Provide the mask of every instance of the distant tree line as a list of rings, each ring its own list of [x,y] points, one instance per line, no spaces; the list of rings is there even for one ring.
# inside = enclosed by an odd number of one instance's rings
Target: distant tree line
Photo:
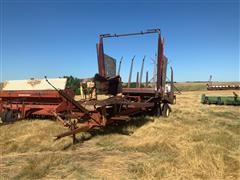
[[[67,87],[71,89],[75,92],[76,95],[80,95],[80,84],[81,80],[79,78],[71,76],[63,76],[63,78],[67,78],[66,88]]]

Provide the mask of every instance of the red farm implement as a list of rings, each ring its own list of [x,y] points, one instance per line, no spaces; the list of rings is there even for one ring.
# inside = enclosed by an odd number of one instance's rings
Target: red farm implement
[[[57,91],[47,84],[45,80],[36,80],[34,79],[30,80],[25,80],[9,81],[5,82],[4,88],[0,92],[0,102],[1,122],[14,122],[15,120],[33,117],[46,116],[53,116],[53,112],[63,113],[70,108],[71,104],[62,97]],[[66,79],[62,78],[63,79],[51,79],[61,91],[64,91],[69,97],[73,98],[74,94],[72,90],[68,89],[65,89]]]
[[[132,116],[143,113],[158,116],[168,116],[171,110],[169,104],[174,104],[175,100],[175,96],[173,92],[173,71],[171,67],[171,78],[169,88],[166,88],[166,79],[167,59],[164,55],[164,46],[162,37],[159,29],[152,29],[144,32],[125,34],[110,34],[100,35],[99,42],[97,46],[98,65],[99,71],[92,80],[94,85],[93,88],[95,95],[88,99],[83,99],[79,101],[75,101],[73,93],[70,90],[58,88],[51,80],[46,79],[46,82],[55,90],[47,91],[32,91],[28,92],[22,91],[15,92],[1,91],[0,95],[1,101],[1,106],[2,118],[8,119],[11,115],[6,116],[6,112],[12,112],[11,114],[18,117],[23,118],[33,115],[45,115],[54,116],[70,130],[55,137],[58,139],[72,134],[74,142],[76,133],[87,131],[96,127],[100,128],[112,123],[122,121],[126,121],[130,120]],[[116,75],[116,64],[104,53],[103,42],[103,38],[113,38],[126,36],[151,34],[153,33],[158,35],[156,70],[156,81],[152,87],[147,87],[141,88],[141,71],[139,86],[135,88],[130,88],[130,86],[123,89],[120,74]],[[131,67],[128,84],[131,84],[131,77],[132,67]],[[99,99],[99,94],[107,96],[107,98],[103,99]],[[149,82],[146,79],[146,84]],[[120,66],[118,71],[120,71]]]

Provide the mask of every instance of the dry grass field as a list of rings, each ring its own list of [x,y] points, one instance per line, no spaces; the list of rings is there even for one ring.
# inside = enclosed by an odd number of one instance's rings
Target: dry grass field
[[[159,118],[143,117],[135,119],[131,124],[114,127],[109,128],[105,131],[93,136],[87,133],[78,135],[77,137],[84,136],[86,141],[73,145],[70,137],[65,138],[58,141],[53,141],[53,136],[66,130],[61,125],[49,120],[28,120],[22,121],[12,124],[0,126],[0,144],[1,156],[0,167],[1,179],[185,179],[240,179],[240,108],[235,106],[201,105],[200,98],[202,93],[209,95],[232,95],[232,91],[189,91],[177,96],[177,104],[172,106],[172,113],[169,118]]]

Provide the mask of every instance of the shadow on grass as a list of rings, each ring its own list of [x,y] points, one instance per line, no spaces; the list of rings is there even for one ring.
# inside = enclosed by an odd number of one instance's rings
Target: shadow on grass
[[[134,133],[134,129],[137,129],[150,122],[151,122],[155,121],[153,117],[143,116],[135,116],[137,117],[133,117],[128,121],[118,121],[101,128],[94,128],[88,131],[89,134],[84,133],[79,137],[77,137],[77,142],[75,143],[81,143],[85,141],[87,141],[96,136],[101,136],[113,134],[127,135],[128,136]]]

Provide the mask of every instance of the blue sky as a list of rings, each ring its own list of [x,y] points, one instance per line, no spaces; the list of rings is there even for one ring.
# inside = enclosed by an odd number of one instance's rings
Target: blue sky
[[[49,77],[60,77],[66,75],[72,75],[80,78],[91,77],[98,71],[96,55],[96,44],[101,33],[121,33],[136,32],[152,28],[160,28],[165,40],[165,54],[169,59],[169,65],[173,66],[175,73],[175,81],[209,80],[209,75],[213,75],[213,80],[220,81],[240,81],[239,70],[239,1],[235,0],[184,1],[130,1],[114,1],[106,0],[102,1],[50,0],[1,0],[1,81],[15,79],[43,78],[45,74]],[[103,40],[105,52],[118,60],[123,56],[123,62],[121,72],[122,78],[126,81],[128,77],[131,58],[136,55],[135,65],[133,73],[133,80],[140,69],[142,58],[146,54],[146,60],[144,72],[148,71],[151,78],[153,66],[152,62],[157,46],[157,35],[151,35],[141,36],[107,39]]]

